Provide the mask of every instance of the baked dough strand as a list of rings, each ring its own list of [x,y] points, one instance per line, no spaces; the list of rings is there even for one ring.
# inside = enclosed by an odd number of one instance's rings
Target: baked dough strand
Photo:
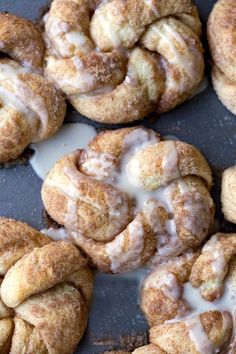
[[[66,0],[53,0],[49,13],[45,17],[45,41],[47,48],[45,59],[45,74],[47,78],[53,81],[58,88],[65,92],[72,105],[82,114],[96,121],[106,123],[127,123],[143,118],[155,110],[160,113],[170,110],[191,96],[198,86],[203,78],[204,64],[201,43],[199,39],[201,28],[198,12],[191,0],[169,1],[145,0],[82,1]]]
[[[87,263],[78,249],[68,242],[51,242],[52,240],[24,223],[0,217],[0,265],[2,279],[0,289],[0,345],[1,353],[9,353],[66,354],[73,353],[83,334],[87,323],[87,314],[93,286],[93,276],[88,268]]]

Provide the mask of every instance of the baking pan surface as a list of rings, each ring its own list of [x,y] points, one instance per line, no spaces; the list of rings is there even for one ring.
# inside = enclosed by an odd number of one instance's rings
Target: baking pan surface
[[[207,88],[202,92],[170,112],[158,117],[153,114],[141,124],[154,129],[162,135],[173,135],[184,141],[193,144],[201,150],[208,160],[214,172],[214,178],[213,195],[217,208],[216,216],[220,223],[221,231],[231,231],[235,228],[224,220],[220,211],[220,184],[222,171],[227,167],[236,163],[236,118],[221,104],[211,86],[210,77],[210,61],[207,48],[205,30],[206,21],[215,1],[211,0],[196,0],[204,26],[203,31],[203,40],[206,51],[205,55],[207,67],[206,72],[208,83]],[[94,295],[88,328],[82,341],[75,353],[86,354],[96,354],[101,353],[105,350],[114,348],[131,350],[146,343],[147,339],[147,324],[140,311],[138,301],[140,277],[143,275],[137,271],[135,275],[113,276],[97,274],[96,278]],[[33,171],[29,163],[22,164],[0,169],[0,215],[24,221],[38,229],[45,227],[45,221],[40,193],[42,182]],[[37,21],[50,3],[44,0],[33,1],[29,0],[16,1],[12,0],[0,0],[0,11],[8,11]],[[106,125],[96,124],[81,116],[69,106],[66,122],[83,122],[94,125],[97,129],[105,129]]]

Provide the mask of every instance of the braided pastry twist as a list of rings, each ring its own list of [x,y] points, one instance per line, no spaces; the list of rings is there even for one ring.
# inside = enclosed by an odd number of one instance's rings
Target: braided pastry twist
[[[0,270],[2,279],[0,289],[0,352],[15,354],[21,353],[54,354],[72,353],[82,336],[86,326],[87,318],[87,307],[89,303],[92,291],[93,277],[81,253],[72,245],[66,242],[53,243],[50,239],[23,223],[8,219],[0,218]]]
[[[205,159],[196,148],[183,142],[161,141],[158,135],[154,131],[139,127],[102,132],[96,136],[85,150],[79,150],[66,156],[57,162],[45,180],[42,189],[42,197],[45,208],[52,218],[69,230],[70,236],[83,251],[89,255],[96,266],[103,271],[116,273],[129,271],[136,268],[145,263],[155,254],[156,258],[173,256],[178,255],[188,249],[197,248],[208,234],[214,216],[214,205],[209,193],[212,180],[210,169]]]
[[[197,10],[191,0],[125,0],[93,1],[53,0],[49,13],[45,16],[45,37],[47,48],[45,70],[45,75],[57,85],[68,97],[73,106],[82,114],[98,122],[111,123],[120,123],[131,122],[144,117],[155,110],[160,113],[170,110],[193,94],[203,77],[204,65],[201,43],[199,39],[201,26]]]
[[[233,114],[236,114],[236,106],[235,102],[236,92],[236,72],[235,68],[236,64],[236,50],[235,41],[236,21],[236,1],[220,0],[216,2],[216,3],[209,17],[208,24],[208,39],[213,62],[212,77],[213,85],[220,100]]]
[[[0,163],[17,158],[32,141],[39,141],[47,138],[54,134],[60,127],[64,119],[66,106],[64,100],[52,84],[40,75],[43,63],[44,47],[41,35],[35,26],[28,20],[13,15],[0,13],[0,20],[1,24],[0,33],[0,51],[11,56],[14,60],[6,58],[0,58],[0,116],[1,120],[0,133]]]
[[[133,353],[162,353],[169,354],[182,353],[207,354],[221,352],[234,353],[236,346],[235,329],[232,324],[236,314],[235,300],[236,296],[236,234],[225,234],[217,233],[206,243],[201,252],[189,253],[163,263],[147,276],[143,284],[141,298],[141,307],[151,327],[150,338],[152,344],[146,348],[146,352],[141,348]]]

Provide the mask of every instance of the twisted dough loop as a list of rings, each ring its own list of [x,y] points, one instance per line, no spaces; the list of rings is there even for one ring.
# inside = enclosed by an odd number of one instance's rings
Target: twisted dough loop
[[[52,243],[50,239],[23,223],[1,218],[0,223],[1,246],[0,261],[3,280],[1,284],[0,315],[0,333],[1,353],[20,353],[24,352],[31,353],[53,354],[72,353],[82,336],[86,326],[87,318],[87,308],[92,292],[93,277],[87,266],[85,259],[73,245],[65,242]]]
[[[235,32],[236,28],[235,24],[236,14],[236,5],[235,1],[219,0],[215,5],[210,15],[208,22],[208,38],[213,62],[212,79],[214,87],[219,98],[226,107],[234,114],[236,114],[236,106],[235,102],[236,92],[236,61]]]
[[[174,108],[192,94],[202,80],[204,67],[201,44],[199,38],[201,26],[197,10],[191,0],[169,1],[145,0],[138,1],[134,0],[114,0],[106,2],[95,1],[53,0],[49,14],[45,18],[45,38],[48,49],[46,55],[45,75],[67,94],[70,101],[79,112],[96,121],[108,123],[124,123],[143,118],[153,111],[164,112]]]
[[[41,34],[34,24],[29,20],[10,14],[6,13],[0,13],[0,20],[1,24],[0,33],[0,51],[9,55],[17,61],[23,65],[28,66],[40,71],[43,65],[44,49],[44,45],[43,40]]]
[[[66,106],[64,100],[52,84],[39,74],[42,69],[42,60],[44,52],[44,48],[40,32],[35,27],[30,21],[7,14],[0,14],[1,25],[0,34],[0,51],[9,55],[16,60],[4,59],[0,59],[0,116],[1,120],[0,135],[0,163],[17,158],[32,141],[39,141],[47,138],[54,134],[62,124],[65,114]]]
[[[42,197],[45,208],[54,220],[67,228],[75,243],[87,253],[98,268],[104,271],[118,273],[132,270],[147,262],[154,254],[158,257],[175,256],[191,248],[197,248],[207,235],[212,222],[214,211],[214,206],[208,190],[211,184],[211,172],[205,159],[193,146],[180,142],[167,141],[161,142],[158,135],[153,131],[138,127],[102,132],[89,145],[86,149],[69,154],[56,163],[44,182],[42,190]]]
[[[193,287],[198,288],[200,296],[204,297],[207,301],[213,301],[224,296],[224,292],[230,291],[230,296],[236,296],[235,278],[236,274],[235,270],[236,234],[216,234],[206,243],[201,252],[189,253],[163,263],[148,275],[143,284],[141,295],[141,307],[151,327],[150,335],[151,345],[134,351],[134,353],[162,353],[173,354],[177,352],[184,353],[213,353],[215,349],[219,350],[233,347],[235,343],[234,337],[231,338],[233,327],[232,317],[235,316],[235,308],[230,308],[229,298],[215,303],[216,310],[209,311],[197,304],[199,300],[196,293],[187,294],[189,287],[184,284],[190,281]],[[200,315],[196,315],[196,308],[200,311]],[[232,299],[231,306],[236,306]]]

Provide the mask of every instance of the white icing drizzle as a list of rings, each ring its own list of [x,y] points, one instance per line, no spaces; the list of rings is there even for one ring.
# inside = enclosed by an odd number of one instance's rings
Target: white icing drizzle
[[[89,199],[82,195],[80,188],[83,181],[84,176],[80,173],[76,167],[65,167],[64,170],[65,175],[68,177],[71,183],[68,183],[63,191],[69,198],[74,198],[79,199],[86,202],[89,202]],[[111,217],[121,217],[126,215],[128,210],[127,208],[127,204],[124,202],[123,197],[118,191],[114,189],[110,189],[106,195],[106,201],[108,205],[108,212]],[[93,199],[93,204],[97,209],[102,208],[98,204],[97,205]],[[67,193],[64,191],[67,190]]]
[[[48,179],[46,183],[59,189],[71,200],[67,206],[67,214],[65,219],[67,224],[76,225],[78,220],[76,202],[78,200],[84,201],[79,189],[80,178],[94,178],[114,186],[114,195],[109,195],[109,215],[113,224],[114,230],[119,228],[121,217],[123,221],[127,216],[127,204],[122,201],[121,192],[125,192],[133,198],[136,202],[134,217],[142,210],[150,226],[152,227],[157,239],[157,253],[159,257],[165,257],[179,255],[184,249],[184,248],[179,238],[174,217],[174,206],[172,200],[172,193],[173,185],[168,185],[153,191],[144,190],[141,180],[138,175],[140,167],[138,162],[136,167],[130,162],[140,161],[134,157],[141,151],[151,145],[159,143],[160,139],[154,132],[146,130],[142,128],[137,128],[127,135],[123,144],[123,153],[120,164],[117,164],[116,157],[106,153],[98,153],[90,148],[84,149],[80,162],[86,175],[91,177],[86,177],[74,166],[73,171],[65,167],[64,172],[69,180],[53,179]],[[168,179],[175,179],[179,177],[178,164],[178,154],[175,141],[165,142],[167,147],[164,153],[163,166],[163,172]],[[107,253],[111,261],[114,272],[119,268],[118,262],[120,257],[116,256],[114,261],[112,253],[116,254],[115,250],[117,247],[117,254],[120,255],[125,238],[122,232],[115,240],[107,244]],[[134,239],[139,250],[143,247],[143,224],[139,222],[142,233],[142,240]],[[185,184],[180,182],[180,193],[185,193],[189,191]],[[163,208],[166,212],[166,217],[161,219],[158,213],[158,208]],[[132,260],[132,255],[128,249],[126,255],[122,255],[126,262],[128,257]],[[191,211],[194,212],[194,205],[191,205]],[[101,209],[99,205],[94,205],[96,208]],[[137,265],[140,261],[137,256]],[[136,248],[133,241],[133,249]],[[121,260],[121,264],[125,262]]]
[[[169,45],[173,55],[172,60],[168,60],[173,64],[175,64],[181,67],[182,69],[190,78],[195,77],[195,68],[194,61],[190,60],[190,56],[193,56],[200,57],[200,53],[194,48],[190,48],[194,51],[191,53],[187,44],[181,35],[170,26],[166,23],[164,23],[163,28],[164,37],[167,42]],[[176,47],[175,45],[175,40],[179,44]],[[179,50],[179,45],[183,50],[184,51]]]
[[[82,60],[78,57],[73,57],[72,59],[74,66],[75,71],[77,71],[72,75],[71,75],[70,71],[68,76],[66,72],[65,72],[63,76],[59,79],[55,77],[55,81],[58,87],[63,90],[69,94],[76,94],[79,90],[79,93],[83,92],[87,92],[93,90],[95,82],[95,77],[84,70]],[[54,59],[51,56],[48,60],[48,67],[52,66],[52,70],[54,70],[53,68],[57,62],[55,63]]]
[[[151,11],[155,14],[156,18],[159,18],[160,17],[160,13],[157,8],[155,2],[154,4],[154,0],[145,0],[146,5],[150,8]]]
[[[151,226],[156,234],[157,240],[157,250],[156,254],[159,257],[163,257],[180,253],[182,248],[183,248],[179,239],[176,227],[175,221],[173,218],[173,208],[170,195],[170,187],[165,187],[157,190],[155,194],[156,201],[154,200],[148,201],[145,205],[144,210]],[[156,207],[161,207],[165,209],[169,213],[169,217],[164,225],[162,223],[156,212]]]
[[[75,30],[71,30],[71,27],[69,23],[62,21],[49,13],[44,18],[46,32],[44,35],[45,42],[47,46],[50,50],[51,54],[58,54],[64,58],[69,57],[75,55],[85,54],[93,50],[93,45],[89,38],[81,31],[79,27]]]
[[[212,206],[212,200],[209,196],[205,196],[198,192],[190,192],[188,187],[186,183],[185,183],[183,179],[178,179],[178,187],[184,201],[183,207],[187,213],[184,219],[184,225],[193,235],[197,236],[201,241],[205,237],[207,228],[210,225],[207,221],[204,224],[205,216],[210,216],[210,209]],[[199,216],[196,218],[196,214]],[[207,226],[206,223],[207,222]]]
[[[189,281],[183,285],[183,300],[189,305],[190,311],[188,309],[184,311],[184,313],[177,314],[176,318],[172,320],[166,321],[166,323],[174,323],[183,321],[188,326],[190,338],[191,338],[200,354],[214,354],[219,352],[219,349],[214,346],[207,336],[201,323],[199,315],[211,311],[218,311],[222,312],[223,320],[226,322],[223,311],[229,312],[232,316],[234,321],[234,327],[235,329],[236,311],[236,295],[235,291],[231,285],[232,279],[225,278],[224,287],[224,292],[222,296],[218,299],[212,302],[206,300],[202,297],[200,293],[199,288],[194,288]],[[234,338],[233,336],[229,349],[234,345]],[[228,323],[225,323],[225,327]]]
[[[213,261],[211,266],[214,273],[220,278],[224,278],[226,270],[227,270],[227,264],[224,252],[222,249],[218,249],[213,252],[213,257],[214,261]]]
[[[91,126],[86,124],[80,123],[68,123],[63,125],[57,133],[52,137],[42,142],[31,145],[35,152],[30,161],[31,166],[39,177],[39,178],[44,179],[55,163],[58,160],[66,154],[77,149],[77,148],[81,149],[87,146],[90,140],[92,140],[96,135],[96,130]]]
[[[163,179],[166,180],[176,179],[181,176],[180,175],[178,168],[178,154],[175,141],[166,141],[165,144],[165,150],[166,148],[165,154],[163,158],[162,164],[162,168],[164,173],[164,175]]]
[[[202,250],[202,254],[210,252],[213,252],[215,249],[217,245],[219,239],[219,235],[213,235],[207,242],[204,246]]]
[[[205,312],[212,311],[227,311],[232,314],[236,306],[236,295],[234,291],[231,286],[229,279],[226,279],[224,283],[224,291],[221,297],[213,302],[208,301],[203,298],[200,293],[199,288],[194,288],[190,282],[184,283],[183,299],[187,301],[191,308],[191,312],[186,315],[185,314],[185,318],[196,316]]]
[[[149,276],[145,282],[144,289],[150,288],[154,288],[162,290],[165,295],[173,301],[175,302],[179,300],[182,293],[182,289],[175,275],[169,272],[163,272],[159,273],[155,274],[154,273]]]
[[[189,331],[189,336],[193,343],[194,343],[197,350],[200,354],[212,354],[215,352],[213,344],[208,337],[206,333],[202,324],[199,316],[195,317],[184,322],[187,326]]]
[[[117,188],[127,193],[131,196],[135,197],[136,201],[136,212],[140,210],[148,200],[152,198],[153,196],[152,192],[146,191],[140,188],[140,181],[136,177],[133,166],[130,168],[130,162],[135,154],[143,149],[160,141],[159,137],[154,132],[146,130],[142,128],[137,128],[126,136],[124,143],[124,153],[118,170],[114,164],[114,156],[107,154],[103,154],[97,153],[88,149],[86,151],[88,158],[83,164],[83,169],[89,174],[100,180],[111,184]],[[92,161],[88,160],[91,155],[92,157]]]
[[[67,202],[67,210],[64,221],[66,225],[70,225],[74,227],[78,227],[78,221],[77,204],[77,200],[73,199],[70,197]]]
[[[142,176],[140,173],[141,168],[140,161],[136,156],[144,149],[153,144],[158,144],[159,140],[156,134],[151,133],[139,127],[126,136],[124,143],[124,151],[120,165],[117,169],[114,157],[107,153],[98,153],[93,150],[86,149],[86,159],[82,162],[85,172],[97,179],[104,181],[127,193],[136,200],[136,205],[135,214],[143,209],[151,226],[156,234],[157,242],[158,256],[178,255],[183,249],[183,245],[180,242],[174,218],[174,208],[171,195],[172,189],[171,185],[163,187],[153,191],[145,190],[143,185]],[[178,154],[175,141],[169,141],[165,142],[166,148],[162,164],[164,178],[171,180],[179,178],[180,174],[178,168]],[[193,233],[200,230],[200,224],[195,218],[196,212],[208,212],[205,203],[208,207],[208,198],[206,202],[200,198],[196,203],[196,209],[194,203],[194,199],[185,203],[185,207],[190,215],[190,219],[186,224]],[[156,212],[157,207],[163,207],[170,216],[163,226]],[[187,185],[180,179],[178,179],[180,193],[187,196],[189,192]]]
[[[127,268],[128,269],[134,269],[138,267],[141,262],[142,254],[144,243],[143,236],[144,232],[141,221],[137,217],[129,224],[127,229],[128,233],[126,238],[123,232],[112,241],[105,246],[106,252],[110,260],[111,264],[111,269],[114,274],[121,271],[125,272]],[[124,246],[128,247],[126,246],[129,241],[128,248],[124,250]]]
[[[217,278],[217,285],[223,280],[226,274],[227,270],[227,264],[224,252],[220,245],[219,240],[219,235],[214,235],[205,245],[202,250],[202,254],[209,253],[211,254],[211,268],[213,272]]]
[[[3,81],[8,84],[14,90],[12,92],[2,85],[0,92],[0,99],[3,103],[19,113],[23,113],[29,121],[35,131],[36,135],[34,139],[35,141],[39,139],[41,135],[43,135],[47,128],[48,122],[48,111],[45,103],[42,97],[33,92],[28,85],[19,78],[19,74],[24,73],[31,73],[32,71],[28,68],[18,67],[16,68],[12,65],[4,63],[0,63],[0,84],[2,80]],[[36,132],[36,127],[37,119],[39,119],[41,124],[40,131]]]
[[[54,240],[54,241],[58,241],[65,240],[68,238],[68,232],[63,228],[56,229],[54,228],[50,228],[48,229],[44,229],[40,230],[40,232],[48,236]]]
[[[94,150],[90,149],[86,149],[86,160],[83,164],[83,169],[88,173],[93,175],[97,178],[96,179],[101,181],[105,181],[111,184],[116,180],[117,172],[115,168],[114,167],[115,163],[114,158],[113,156],[107,153],[101,153],[98,155]]]
[[[112,20],[112,16],[110,19],[110,14],[107,10],[106,13],[103,9],[103,7],[107,5],[105,3],[105,5],[101,7],[98,7],[95,12],[97,26],[101,28],[103,32],[104,35],[108,37],[111,42],[113,47],[113,49],[119,48],[121,46],[122,42],[118,32],[116,30],[113,26],[114,21]],[[100,13],[102,10],[102,15],[100,15]]]
[[[182,72],[186,75],[182,75],[181,79],[176,80],[170,70],[166,70],[167,77],[166,84],[167,90],[173,90],[181,93],[185,92],[188,87],[189,83],[189,79],[192,80],[197,76],[196,67],[195,63],[201,60],[201,54],[194,48],[190,49],[185,41],[178,32],[173,29],[168,23],[162,23],[161,28],[155,24],[151,26],[151,30],[160,38],[158,48],[165,57],[162,62],[164,69],[167,65],[166,61],[174,67],[177,67]],[[166,50],[166,46],[168,46],[168,50]]]

